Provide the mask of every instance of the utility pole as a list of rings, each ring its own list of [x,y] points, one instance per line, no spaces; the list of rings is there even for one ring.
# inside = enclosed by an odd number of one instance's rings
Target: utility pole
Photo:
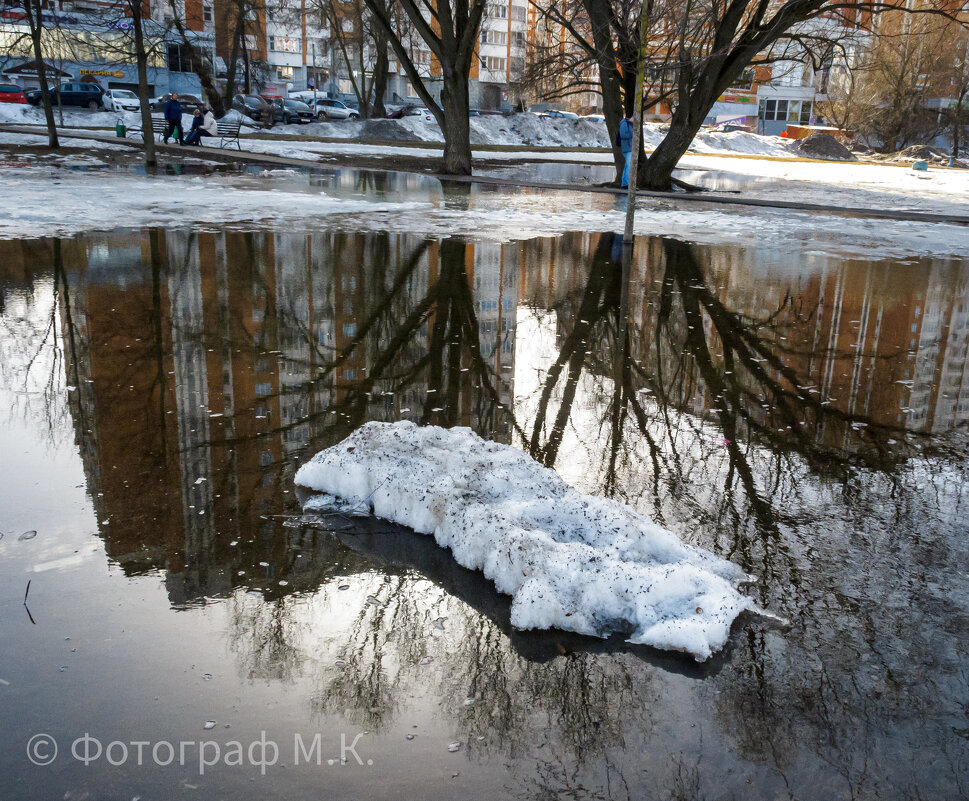
[[[648,44],[647,35],[649,24],[649,8],[652,0],[642,0],[640,12],[639,29],[640,41],[636,69],[635,96],[633,112],[633,137],[627,200],[627,206],[623,239],[625,262],[627,249],[631,258],[635,212],[635,205],[638,182],[639,154],[641,150],[643,118],[642,114],[644,70]]]
[[[313,97],[314,101],[313,106],[314,110],[318,115],[317,98],[317,93],[318,75],[316,59],[316,44],[314,40],[311,45],[313,76]]]

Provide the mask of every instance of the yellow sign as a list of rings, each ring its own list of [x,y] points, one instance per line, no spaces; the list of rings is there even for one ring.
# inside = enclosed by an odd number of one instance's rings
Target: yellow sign
[[[103,76],[105,77],[124,78],[125,73],[121,71],[98,70],[80,69],[79,71],[81,75]]]

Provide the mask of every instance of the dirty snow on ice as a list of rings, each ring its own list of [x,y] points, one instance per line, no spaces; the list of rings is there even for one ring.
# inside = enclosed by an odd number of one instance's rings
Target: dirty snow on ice
[[[599,637],[622,631],[632,643],[686,652],[702,662],[725,645],[733,620],[744,610],[756,610],[754,602],[737,590],[738,584],[749,579],[740,568],[701,549],[683,543],[674,534],[617,501],[577,493],[556,474],[513,447],[483,440],[467,428],[420,427],[408,421],[394,423],[368,422],[342,442],[319,453],[297,471],[295,484],[323,494],[308,497],[303,511],[366,512],[434,537],[439,546],[450,549],[459,565],[483,572],[499,591],[512,596],[511,624],[518,629],[561,629]]]

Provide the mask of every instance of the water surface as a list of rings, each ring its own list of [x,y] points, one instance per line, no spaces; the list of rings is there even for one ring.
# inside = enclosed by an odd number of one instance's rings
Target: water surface
[[[138,229],[69,239],[0,242],[0,532],[0,711],[4,798],[497,798],[963,798],[969,793],[969,622],[965,438],[969,409],[969,265],[953,260],[846,261],[769,245],[702,247],[665,239],[639,239],[626,293],[613,235],[579,234],[507,244],[393,235],[212,228],[207,231]],[[521,447],[583,491],[616,497],[758,577],[750,592],[791,627],[742,620],[723,655],[702,667],[683,657],[568,635],[513,632],[505,600],[427,540],[373,523],[302,524],[291,478],[300,463],[369,419],[470,426],[482,436]],[[195,749],[184,764],[77,762],[70,744],[87,733],[103,742],[257,741],[264,731],[283,751],[272,767],[217,765],[200,772]],[[61,750],[51,766],[28,761],[27,741],[48,732]],[[321,736],[323,763],[295,764],[294,735]],[[341,765],[340,746],[363,732],[354,753]]]

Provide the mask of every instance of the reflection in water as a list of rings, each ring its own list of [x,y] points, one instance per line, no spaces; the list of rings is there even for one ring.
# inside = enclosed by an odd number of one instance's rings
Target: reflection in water
[[[382,234],[149,231],[50,242],[0,243],[0,310],[11,347],[36,344],[7,310],[7,299],[49,285],[54,298],[46,326],[59,335],[57,370],[66,375],[70,417],[108,554],[130,576],[161,570],[171,605],[183,610],[224,598],[229,646],[244,677],[281,683],[313,677],[312,712],[320,721],[342,717],[378,734],[404,728],[415,715],[441,722],[463,741],[467,757],[507,768],[517,795],[744,797],[753,782],[759,797],[966,797],[967,751],[966,587],[964,430],[968,420],[969,267],[960,262],[846,262],[810,256],[797,263],[766,249],[706,248],[660,239],[639,241],[626,294],[613,236],[581,234],[505,245]],[[504,606],[484,581],[412,535],[340,520],[321,526],[294,521],[293,472],[303,459],[373,419],[469,426],[487,438],[514,443],[585,491],[615,496],[758,575],[757,600],[793,622],[786,633],[745,625],[714,669],[689,672],[674,658],[564,636],[513,633]],[[48,429],[57,429],[55,382],[45,405]],[[4,382],[10,385],[26,358],[5,358]],[[920,760],[898,759],[919,745]]]

